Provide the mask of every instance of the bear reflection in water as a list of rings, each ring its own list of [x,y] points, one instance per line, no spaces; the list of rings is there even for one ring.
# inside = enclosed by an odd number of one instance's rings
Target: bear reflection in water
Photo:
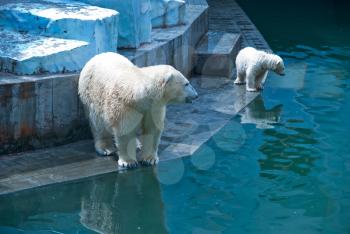
[[[167,233],[166,228],[159,182],[155,173],[155,168],[148,167],[122,173],[114,173],[107,175],[73,183],[50,186],[22,192],[9,196],[4,196],[0,197],[0,233],[19,233],[18,230],[35,233],[47,230],[57,233],[103,233],[107,234],[112,233]]]
[[[152,168],[141,168],[142,172],[133,171],[125,173],[121,173],[116,176],[116,180],[110,180],[107,182],[102,182],[97,179],[92,182],[91,190],[89,195],[83,197],[81,205],[80,222],[87,228],[95,231],[99,233],[134,233],[138,231],[141,233],[167,233],[164,222],[163,206],[160,191],[160,186]],[[130,175],[131,172],[135,175]]]
[[[269,109],[268,110],[265,106],[264,101],[261,95],[260,95],[251,103],[240,113],[241,117],[241,123],[244,124],[255,124],[257,128],[262,129],[274,128],[273,127],[273,125],[279,123],[283,105],[277,105]]]

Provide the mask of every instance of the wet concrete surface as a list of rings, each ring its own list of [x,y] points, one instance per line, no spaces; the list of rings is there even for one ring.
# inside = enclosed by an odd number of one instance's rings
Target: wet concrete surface
[[[259,93],[246,93],[244,86],[235,86],[232,79],[226,79],[222,77],[212,77],[200,76],[191,78],[191,82],[198,92],[201,97],[191,104],[181,104],[168,107],[166,123],[162,137],[160,147],[160,160],[163,161],[191,155],[217,132],[235,115],[254,99]],[[116,160],[117,156],[107,157],[100,157],[95,153],[92,139],[52,148],[14,155],[3,156],[0,162],[0,194],[4,194],[34,187],[73,180],[116,171],[118,170]]]

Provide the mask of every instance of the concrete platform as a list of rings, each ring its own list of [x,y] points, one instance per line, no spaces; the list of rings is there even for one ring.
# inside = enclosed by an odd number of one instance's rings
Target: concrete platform
[[[22,75],[26,74],[57,73],[61,73],[79,71],[84,65],[95,53],[95,49],[90,46],[88,42],[82,41],[40,36],[31,34],[23,33],[2,29],[0,29],[0,72],[7,72]]]
[[[241,35],[237,34],[222,32],[209,31],[201,40],[198,44],[195,51],[195,71],[197,74],[219,76],[224,76],[231,79],[233,72],[234,68],[235,58],[237,54],[241,47]]]
[[[200,96],[198,100],[191,104],[173,105],[168,108],[165,129],[161,139],[160,152],[160,160],[163,161],[191,155],[204,143],[218,131],[235,115],[256,97],[258,93],[246,93],[244,87],[240,86],[235,86],[232,79],[227,79],[220,77],[192,77],[191,82],[197,90]],[[0,162],[0,195],[40,186],[84,178],[96,175],[117,171],[118,169],[115,157],[98,157],[94,151],[92,140],[87,140],[63,146],[14,155],[2,156]]]

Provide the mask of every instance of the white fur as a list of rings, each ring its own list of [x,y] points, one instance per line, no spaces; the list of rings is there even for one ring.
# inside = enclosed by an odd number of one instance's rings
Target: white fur
[[[279,56],[254,49],[256,48],[246,47],[239,52],[236,58],[237,77],[234,83],[238,85],[245,84],[247,91],[255,92],[259,90],[263,89],[263,85],[265,81],[268,71],[271,70],[275,72],[280,75],[284,75],[284,67],[283,60]]]
[[[167,65],[162,65],[140,68],[132,64],[127,58],[115,53],[104,53],[94,57],[86,64],[81,72],[79,80],[79,94],[82,102],[88,115],[95,143],[95,148],[98,153],[104,155],[111,155],[117,148],[119,158],[118,163],[120,166],[129,167],[136,166],[137,162],[136,155],[136,150],[137,144],[136,135],[139,129],[142,129],[141,141],[142,145],[141,162],[149,164],[156,164],[158,160],[157,152],[161,134],[163,130],[167,103],[182,103],[194,99],[198,96],[196,92],[185,77],[178,71],[172,67]],[[114,146],[113,139],[115,142],[117,147]]]

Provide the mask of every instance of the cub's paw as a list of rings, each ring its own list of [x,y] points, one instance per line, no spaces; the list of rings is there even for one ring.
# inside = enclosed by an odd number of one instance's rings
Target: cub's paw
[[[246,90],[250,92],[258,92],[258,89],[254,88],[247,88]]]
[[[255,88],[258,90],[263,90],[264,89],[263,85],[259,85]]]
[[[149,166],[156,165],[159,161],[159,160],[158,156],[154,157],[155,156],[151,156],[147,157],[143,157],[141,161],[139,162],[143,165]]]
[[[238,85],[242,85],[246,84],[246,82],[239,79],[236,79],[234,82],[234,84]]]
[[[101,156],[110,156],[114,154],[115,154],[116,150],[117,149],[111,148],[98,148],[96,147],[95,149],[98,155],[99,154]]]
[[[124,160],[120,158],[118,160],[118,165],[120,168],[129,169],[136,168],[138,166],[138,162],[137,161],[132,159]]]

